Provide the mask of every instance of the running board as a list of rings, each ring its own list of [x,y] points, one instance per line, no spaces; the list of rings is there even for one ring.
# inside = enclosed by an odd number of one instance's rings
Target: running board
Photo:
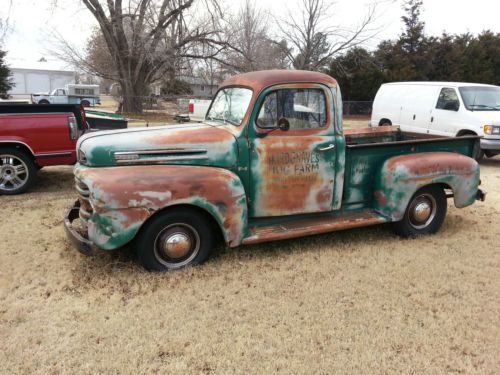
[[[338,216],[323,216],[320,218],[313,218],[301,219],[273,225],[257,227],[252,227],[250,231],[250,235],[242,240],[242,244],[255,244],[270,241],[280,240],[306,236],[330,232],[384,223],[389,220],[371,210],[365,210],[360,212]]]

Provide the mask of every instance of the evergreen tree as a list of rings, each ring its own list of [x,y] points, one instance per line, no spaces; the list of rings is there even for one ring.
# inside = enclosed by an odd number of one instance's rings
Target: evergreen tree
[[[0,98],[5,99],[9,98],[7,93],[13,86],[12,82],[11,81],[11,73],[6,64],[4,59],[7,52],[0,50]]]

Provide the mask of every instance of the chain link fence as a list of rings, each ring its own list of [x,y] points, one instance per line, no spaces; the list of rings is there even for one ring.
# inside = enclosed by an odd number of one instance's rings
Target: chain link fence
[[[343,101],[343,114],[347,116],[370,116],[372,112],[373,101]]]

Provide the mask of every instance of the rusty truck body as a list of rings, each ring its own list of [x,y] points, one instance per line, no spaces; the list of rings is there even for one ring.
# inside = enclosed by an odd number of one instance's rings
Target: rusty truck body
[[[479,165],[471,157],[480,143],[477,136],[454,138],[408,133],[389,127],[344,130],[342,121],[340,88],[332,77],[316,72],[274,70],[241,74],[226,80],[217,92],[203,123],[92,133],[82,137],[77,144],[78,162],[74,169],[78,200],[68,212],[64,222],[68,236],[81,253],[92,254],[96,248],[110,250],[132,244],[146,269],[160,271],[204,262],[218,238],[230,247],[303,236],[377,224],[393,222],[397,233],[409,237],[438,232],[446,214],[447,198],[452,198],[456,207],[465,207],[485,197],[480,187]]]

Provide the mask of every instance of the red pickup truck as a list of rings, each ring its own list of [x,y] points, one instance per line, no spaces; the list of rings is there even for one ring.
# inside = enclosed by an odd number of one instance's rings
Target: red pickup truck
[[[76,105],[41,105],[9,104],[0,106],[0,194],[10,195],[23,193],[33,184],[38,170],[45,166],[62,165],[73,165],[76,161],[76,143],[78,138],[87,129],[84,109]]]

